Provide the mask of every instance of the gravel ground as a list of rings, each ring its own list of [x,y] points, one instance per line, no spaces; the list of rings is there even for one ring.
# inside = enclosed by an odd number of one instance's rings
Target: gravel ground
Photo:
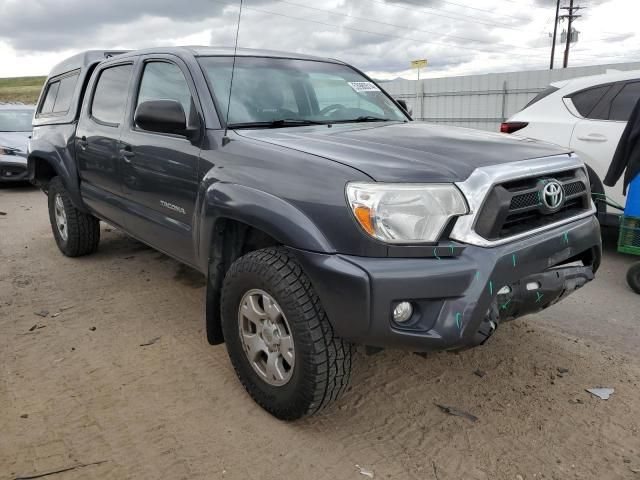
[[[540,314],[502,326],[486,346],[458,354],[438,353],[425,357],[389,350],[369,358],[359,352],[350,389],[333,407],[314,417],[290,424],[277,421],[255,405],[237,381],[223,346],[210,347],[206,342],[202,314],[204,277],[104,224],[99,253],[80,259],[67,259],[57,251],[48,223],[45,196],[27,187],[0,188],[0,248],[0,480],[27,477],[69,468],[46,479],[366,479],[365,473],[388,479],[640,479],[640,352],[638,299],[624,284],[624,273],[632,259],[617,255],[609,245],[599,279],[562,303]],[[616,390],[607,402],[591,396],[584,388],[608,386]],[[445,414],[434,404],[444,404],[473,414],[477,421]]]

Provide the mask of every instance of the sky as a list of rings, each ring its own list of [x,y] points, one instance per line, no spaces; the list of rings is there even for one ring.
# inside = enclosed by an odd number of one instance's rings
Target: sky
[[[428,59],[428,66],[420,72],[423,78],[548,68],[556,0],[322,0],[244,0],[239,33],[238,46],[298,52],[340,59],[356,66],[377,79],[416,78],[417,72],[409,67],[410,60]],[[85,49],[129,49],[172,45],[202,45],[233,46],[240,0],[0,0],[0,77],[46,75],[53,66],[65,58]],[[584,7],[574,25],[580,33],[579,42],[571,46],[570,66],[640,61],[640,37],[637,26],[640,15],[640,0],[574,0],[574,4]],[[556,65],[561,66],[564,45],[557,44]],[[559,23],[559,33],[566,27],[566,23]],[[568,4],[569,0],[561,0],[561,5]]]

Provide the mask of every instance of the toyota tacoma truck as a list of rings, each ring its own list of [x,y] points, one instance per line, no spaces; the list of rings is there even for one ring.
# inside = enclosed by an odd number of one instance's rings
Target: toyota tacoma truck
[[[37,105],[28,155],[29,178],[46,193],[53,236],[64,256],[76,257],[97,251],[101,220],[206,275],[206,334],[211,345],[225,342],[233,368],[253,400],[278,418],[292,420],[318,411],[338,397],[349,381],[355,344],[369,351],[390,347],[415,352],[464,349],[485,343],[500,323],[547,308],[592,279],[601,259],[600,233],[584,164],[569,150],[532,140],[412,121],[405,107],[359,70],[338,60],[269,51],[204,47],[178,47],[131,51],[88,51],[67,59],[52,69]]]

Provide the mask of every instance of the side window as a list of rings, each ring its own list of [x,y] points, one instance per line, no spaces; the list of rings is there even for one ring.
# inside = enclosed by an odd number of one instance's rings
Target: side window
[[[64,114],[69,110],[79,75],[79,73],[76,73],[65,77],[49,84],[44,100],[40,109],[39,114]]]
[[[57,82],[50,83],[47,89],[46,95],[43,103],[39,113],[42,114],[49,114],[53,112],[53,109],[58,92],[60,85],[60,81],[55,81]]]
[[[582,117],[590,118],[590,114],[598,102],[607,92],[611,87],[611,85],[604,85],[591,88],[574,93],[571,97],[572,102]]]
[[[123,121],[125,107],[128,94],[128,86],[132,68],[132,64],[128,64],[107,68],[101,72],[95,90],[91,107],[91,115],[98,121],[114,125],[118,125]]]
[[[610,120],[624,121],[628,121],[633,109],[640,98],[640,82],[627,83],[614,99],[611,105]]]
[[[59,81],[59,87],[53,109],[53,113],[65,113],[69,110],[79,75],[77,72],[76,74],[65,77]]]
[[[550,86],[545,89],[533,97],[523,108],[523,110],[529,107],[550,95],[560,89],[558,87]]]
[[[182,104],[187,119],[190,117],[192,105],[191,94],[185,78],[179,67],[171,63],[157,61],[146,63],[141,81],[136,107],[143,102],[151,100],[175,100]]]

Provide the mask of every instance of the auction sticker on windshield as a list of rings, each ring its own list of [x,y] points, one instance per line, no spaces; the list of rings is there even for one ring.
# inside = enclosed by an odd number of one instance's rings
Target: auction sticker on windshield
[[[377,92],[381,90],[376,86],[376,85],[371,82],[348,82],[349,85],[357,92],[372,92],[376,91]]]

